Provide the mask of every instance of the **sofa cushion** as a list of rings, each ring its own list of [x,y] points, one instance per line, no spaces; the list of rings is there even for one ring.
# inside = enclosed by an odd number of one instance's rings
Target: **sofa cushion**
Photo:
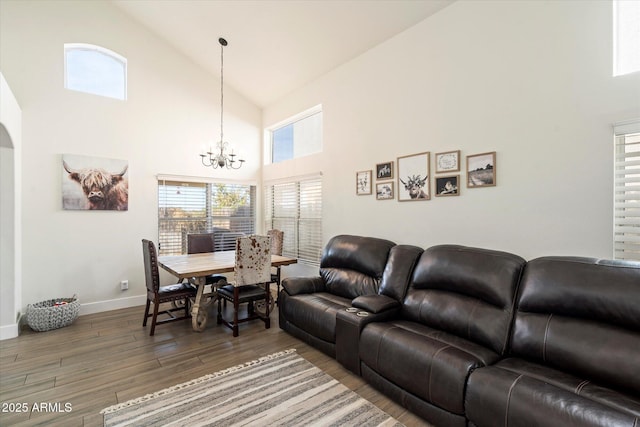
[[[466,380],[470,372],[477,368],[497,361],[499,357],[496,353],[477,344],[448,333],[413,322],[402,320],[368,324],[362,331],[359,350],[360,361],[369,368],[396,385],[421,399],[455,414],[464,414],[463,402]]]
[[[511,354],[531,360],[613,389],[624,390],[640,396],[640,263],[606,262],[588,258],[564,257],[545,257],[529,261],[522,281],[513,333]]]
[[[336,318],[337,312],[351,306],[351,299],[345,298],[324,292],[318,292],[311,294],[302,294],[291,296],[286,296],[286,302],[280,305],[280,309],[285,319],[299,329],[317,338],[330,343],[335,343],[335,336]]]
[[[471,373],[468,383],[465,404],[466,416],[475,426],[482,427],[531,425],[558,426],[635,426],[640,418],[640,400],[615,390],[604,388],[578,377],[538,364],[515,358],[508,358],[492,366],[480,368]]]
[[[387,296],[401,302],[404,298],[416,264],[419,258],[423,254],[423,249],[416,246],[408,245],[397,245],[391,248],[386,266],[380,283],[379,294]]]
[[[352,299],[360,295],[377,294],[391,248],[396,244],[384,239],[346,235],[340,235],[332,238],[325,246],[321,260],[320,275],[324,281],[327,292],[346,298]]]
[[[466,339],[491,349],[496,353],[504,354],[508,341],[517,287],[526,261],[518,256],[505,252],[451,245],[433,246],[424,251],[415,268],[410,286],[402,308],[402,314],[405,318]]]

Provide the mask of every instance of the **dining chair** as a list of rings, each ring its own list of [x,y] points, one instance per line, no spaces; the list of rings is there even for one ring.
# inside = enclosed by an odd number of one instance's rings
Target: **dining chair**
[[[267,230],[267,234],[270,238],[271,244],[271,255],[282,255],[283,251],[283,242],[284,232],[280,230],[276,229]],[[276,303],[280,291],[281,277],[281,267],[273,267],[271,274],[271,283],[275,283],[277,286],[276,299]]]
[[[262,320],[265,324],[265,329],[270,328],[270,309],[269,302],[271,298],[269,288],[271,277],[271,255],[270,238],[266,236],[254,236],[239,237],[236,239],[235,250],[234,280],[232,284],[220,287],[218,291],[218,324],[223,324],[232,329],[234,338],[239,335],[239,323],[245,322],[256,319]],[[233,321],[228,321],[223,317],[221,303],[222,299],[233,304]],[[239,304],[248,303],[247,316],[239,319]],[[255,309],[254,303],[264,301],[265,309],[263,313]]]
[[[213,231],[212,233],[192,233],[187,235],[187,254],[193,254],[214,252],[215,248],[215,239]],[[225,284],[227,280],[226,276],[220,275],[211,275],[206,277],[206,284],[208,285],[219,286]]]
[[[191,298],[195,298],[197,289],[189,283],[179,283],[167,286],[160,286],[159,271],[156,248],[153,242],[146,239],[142,239],[143,253],[146,285],[147,289],[147,299],[143,323],[143,327],[146,327],[148,318],[152,317],[150,336],[154,335],[156,325],[179,320],[187,319],[191,318],[189,302]],[[173,302],[182,301],[184,306],[175,306],[159,311],[159,306],[164,303],[172,303]],[[164,319],[158,320],[158,314],[168,315],[169,319]],[[173,314],[179,311],[183,311],[183,315],[178,317]],[[152,314],[149,313],[151,302],[154,305]]]

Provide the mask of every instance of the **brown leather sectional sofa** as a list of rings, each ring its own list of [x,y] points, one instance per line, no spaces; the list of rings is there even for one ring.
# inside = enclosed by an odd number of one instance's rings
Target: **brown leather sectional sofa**
[[[376,238],[342,235],[332,238],[325,247],[318,277],[284,279],[279,297],[280,327],[333,357],[393,399],[436,426],[619,426],[640,427],[640,263],[602,260],[580,257],[544,257],[529,261],[511,253],[452,245],[442,245],[423,249]]]

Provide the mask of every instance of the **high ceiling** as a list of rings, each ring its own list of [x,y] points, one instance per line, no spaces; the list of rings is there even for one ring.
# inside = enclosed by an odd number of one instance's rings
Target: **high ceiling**
[[[225,86],[229,85],[260,107],[267,106],[289,93],[421,21],[452,3],[453,0],[218,0],[112,0],[115,5],[216,76],[220,75],[220,52],[219,37],[224,37],[229,43],[224,52],[224,72]]]

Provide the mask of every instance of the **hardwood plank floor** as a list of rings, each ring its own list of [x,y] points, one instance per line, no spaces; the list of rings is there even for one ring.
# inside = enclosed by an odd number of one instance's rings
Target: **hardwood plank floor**
[[[277,312],[271,315],[271,329],[265,330],[261,321],[253,321],[241,325],[239,337],[233,338],[230,329],[217,325],[213,307],[205,332],[197,333],[192,330],[190,321],[180,321],[157,326],[155,336],[149,337],[149,325],[145,328],[141,327],[144,307],[135,307],[79,317],[71,326],[47,332],[33,332],[27,327],[18,338],[0,341],[0,426],[103,426],[103,420],[99,412],[106,407],[273,353],[294,347],[300,355],[391,415],[409,427],[430,425],[378,392],[333,359],[279,329]]]

